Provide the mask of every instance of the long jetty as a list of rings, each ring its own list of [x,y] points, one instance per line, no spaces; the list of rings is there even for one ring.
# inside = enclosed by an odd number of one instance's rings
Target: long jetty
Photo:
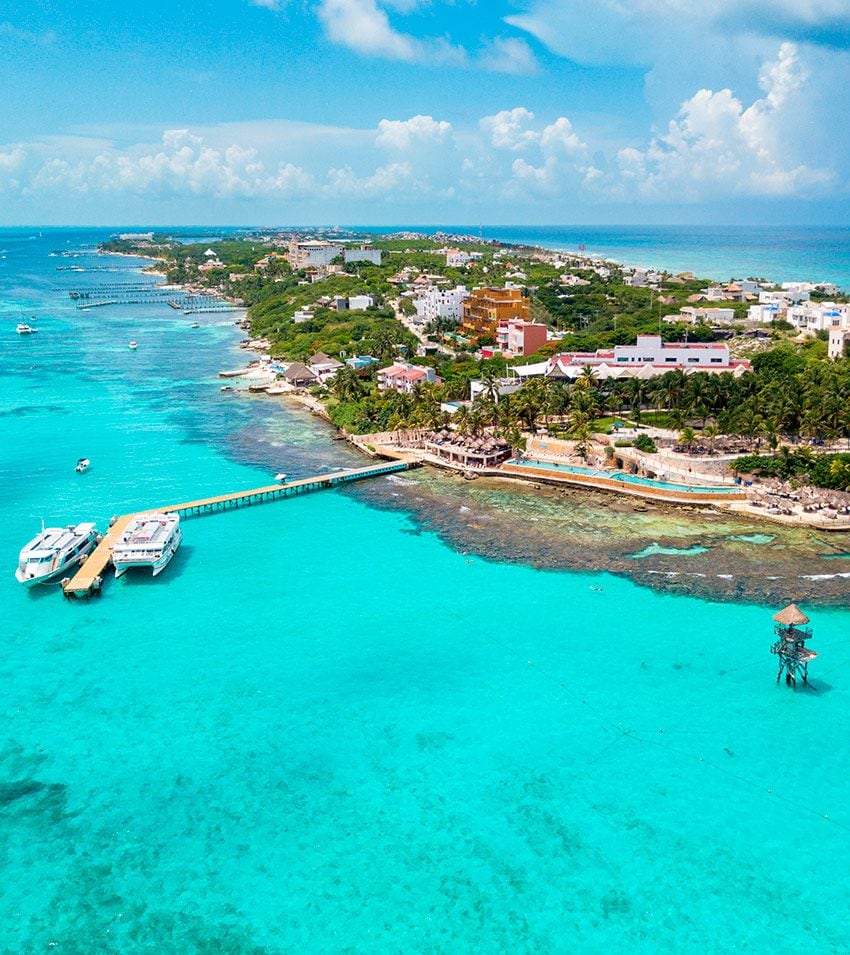
[[[139,511],[116,518],[101,541],[71,579],[63,581],[63,591],[66,597],[86,597],[100,592],[105,572],[111,563],[114,545],[133,518],[143,514],[156,513],[175,513],[184,518],[214,513],[246,506],[280,500],[365,479],[408,470],[420,466],[420,462],[411,456],[361,468],[332,472],[285,483],[270,485],[254,489],[210,497]]]

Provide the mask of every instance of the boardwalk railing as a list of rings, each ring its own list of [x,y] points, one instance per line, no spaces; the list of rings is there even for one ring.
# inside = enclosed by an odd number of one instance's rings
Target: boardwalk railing
[[[270,485],[259,488],[180,503],[124,515],[116,519],[103,539],[80,567],[74,577],[63,582],[63,591],[66,596],[83,597],[99,592],[103,581],[103,575],[111,562],[114,545],[132,519],[142,513],[176,513],[183,518],[212,513],[255,504],[284,499],[313,491],[332,488],[344,484],[418,467],[420,462],[412,458],[404,459],[361,468],[339,471],[281,484]]]

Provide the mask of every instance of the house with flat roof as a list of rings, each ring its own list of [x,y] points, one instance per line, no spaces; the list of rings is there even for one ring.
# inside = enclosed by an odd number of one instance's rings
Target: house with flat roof
[[[531,355],[547,343],[547,326],[543,324],[514,319],[500,322],[497,328],[496,337],[497,347],[508,357]]]
[[[701,372],[730,372],[739,376],[752,368],[750,361],[731,359],[728,347],[725,343],[664,343],[659,335],[638,335],[635,345],[619,345],[612,349],[602,349],[595,352],[569,352],[556,355],[546,361],[524,366],[515,366],[511,370],[519,379],[542,376],[574,380],[582,375],[585,368],[589,366],[596,378],[651,378],[671,370],[681,370],[688,373]]]
[[[518,287],[504,286],[506,287],[482,287],[474,288],[463,304],[461,331],[465,334],[475,338],[487,336],[495,338],[498,327],[501,322],[513,319],[529,321],[531,317],[530,301]]]

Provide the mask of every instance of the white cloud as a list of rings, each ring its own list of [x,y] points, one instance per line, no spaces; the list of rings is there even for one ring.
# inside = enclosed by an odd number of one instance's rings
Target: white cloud
[[[0,189],[4,208],[21,199],[43,209],[69,202],[81,210],[100,200],[108,208],[125,208],[129,202],[201,201],[216,209],[216,203],[309,202],[333,219],[348,201],[404,207],[417,200],[425,210],[452,197],[451,209],[510,208],[527,210],[537,203],[567,211],[576,203],[708,203],[732,198],[736,204],[753,197],[796,198],[847,192],[847,157],[841,148],[814,150],[811,144],[809,85],[799,49],[784,43],[759,72],[760,94],[751,95],[749,104],[730,89],[703,88],[688,96],[660,134],[612,142],[609,132],[559,116],[539,120],[527,107],[514,106],[462,126],[422,114],[403,119],[383,118],[373,128],[357,129],[277,120],[222,124],[205,128],[152,130],[130,126],[75,129],[74,134],[37,141],[0,144]]]
[[[816,192],[834,181],[834,172],[826,168],[812,167],[794,156],[802,151],[794,104],[806,81],[795,46],[787,43],[781,46],[776,60],[763,66],[759,80],[765,95],[747,107],[728,89],[716,91],[701,89],[683,104],[677,118],[669,122],[666,133],[652,140],[643,151],[630,146],[619,151],[617,158],[620,180],[613,190],[652,199],[679,198],[689,201],[702,201],[717,196],[797,196]]]
[[[480,127],[489,137],[491,145],[496,148],[517,151],[521,150],[538,141],[539,133],[528,125],[534,120],[534,114],[522,106],[507,110],[503,110],[493,115],[482,118],[479,123]]]
[[[443,141],[451,131],[451,124],[445,121],[437,121],[432,116],[418,115],[404,121],[383,119],[378,123],[378,134],[375,141],[377,145],[398,150],[406,150],[414,143],[418,145]]]
[[[512,74],[534,73],[538,66],[531,48],[524,39],[499,37],[484,41],[482,48],[473,53],[444,37],[420,37],[395,29],[386,9],[403,14],[412,13],[425,3],[420,0],[319,0],[316,12],[329,40],[361,55],[422,64],[473,68]]]
[[[477,63],[485,70],[516,75],[536,73],[538,69],[538,64],[533,52],[527,42],[520,38],[496,37],[485,44],[478,56]]]
[[[365,176],[359,176],[348,166],[329,170],[323,193],[330,198],[355,198],[359,199],[396,198],[396,190],[403,187],[405,192],[414,189],[421,189],[421,184],[417,184],[411,164],[407,162],[393,163],[378,167],[373,173]]]
[[[578,154],[584,151],[585,147],[575,132],[570,121],[564,117],[560,117],[553,123],[544,128],[540,137],[540,143],[544,153],[559,150],[567,154]]]
[[[711,51],[715,56],[718,44],[725,45],[741,36],[786,37],[846,45],[846,32],[850,22],[850,4],[845,0],[714,0],[710,3],[695,4],[688,0],[593,0],[580,5],[573,0],[528,0],[525,12],[504,18],[506,23],[535,37],[555,53],[585,64],[653,65],[661,56],[687,48],[690,55]]]
[[[426,53],[423,44],[414,37],[395,31],[385,10],[377,4],[377,0],[320,0],[317,12],[329,39],[333,42],[368,56],[379,56],[394,60],[413,61],[423,59]]]

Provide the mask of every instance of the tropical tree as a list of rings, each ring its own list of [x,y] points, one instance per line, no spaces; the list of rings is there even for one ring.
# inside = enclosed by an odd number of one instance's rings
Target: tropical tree
[[[346,365],[337,370],[329,385],[330,391],[341,401],[355,402],[364,395],[364,386],[354,368]]]
[[[688,450],[692,450],[696,442],[696,432],[693,427],[687,426],[682,429],[679,436],[679,443]]]

